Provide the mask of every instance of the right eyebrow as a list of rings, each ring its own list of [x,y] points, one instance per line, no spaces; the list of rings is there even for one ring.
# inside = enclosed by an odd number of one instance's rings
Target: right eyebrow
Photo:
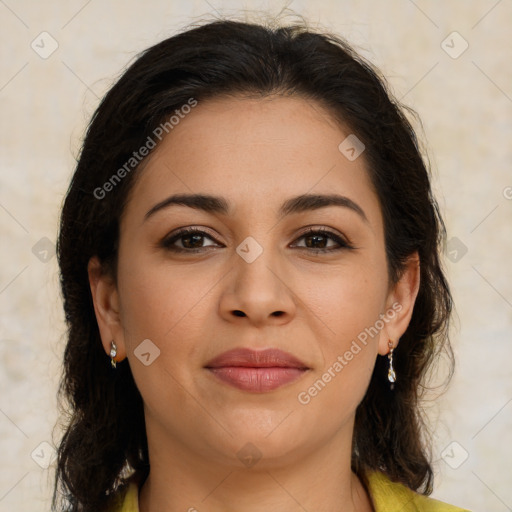
[[[144,221],[157,212],[172,205],[181,205],[204,211],[210,213],[218,213],[226,215],[231,211],[227,201],[224,198],[216,196],[201,194],[175,194],[154,205],[145,215]]]

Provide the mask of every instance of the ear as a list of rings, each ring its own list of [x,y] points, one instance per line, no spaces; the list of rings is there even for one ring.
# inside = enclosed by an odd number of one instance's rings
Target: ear
[[[388,320],[384,322],[384,326],[380,332],[378,351],[379,355],[385,355],[389,353],[390,349],[387,343],[391,340],[395,349],[398,344],[399,338],[403,335],[407,328],[411,319],[416,298],[418,293],[420,282],[420,262],[418,253],[416,250],[408,259],[402,275],[398,282],[390,289],[386,302],[386,309],[384,313]]]
[[[119,303],[117,287],[112,276],[105,272],[98,258],[95,256],[89,260],[88,267],[88,275],[95,313],[99,329],[103,347],[107,355],[110,357],[111,342],[113,339],[117,347],[117,356],[114,358],[116,362],[122,361],[126,356],[126,351],[124,339],[124,331],[121,324],[119,312]]]

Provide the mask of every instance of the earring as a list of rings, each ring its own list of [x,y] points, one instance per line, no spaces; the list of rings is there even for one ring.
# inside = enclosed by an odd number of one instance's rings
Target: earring
[[[116,357],[117,353],[117,347],[113,339],[111,342],[111,348],[110,352],[111,362],[112,368],[116,368],[116,362],[114,358]]]
[[[393,342],[389,339],[388,345],[390,349],[390,351],[388,355],[389,362],[388,379],[391,384],[390,388],[392,389],[394,388],[394,384],[396,381],[396,375],[395,371],[393,367],[393,349],[394,351]]]

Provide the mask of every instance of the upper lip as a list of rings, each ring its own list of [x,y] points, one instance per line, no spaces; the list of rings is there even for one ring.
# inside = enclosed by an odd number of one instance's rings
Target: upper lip
[[[307,365],[289,353],[278,349],[253,350],[248,348],[237,348],[232,350],[225,352],[214,358],[205,365],[206,368],[233,367],[282,367],[308,369]]]

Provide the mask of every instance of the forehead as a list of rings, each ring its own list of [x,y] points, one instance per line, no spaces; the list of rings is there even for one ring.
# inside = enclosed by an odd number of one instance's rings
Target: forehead
[[[351,134],[349,129],[341,125],[320,103],[297,96],[275,96],[262,98],[230,97],[212,99],[201,102],[178,122],[148,158],[147,163],[137,176],[128,209],[140,216],[157,203],[174,193],[201,193],[224,196],[238,211],[269,208],[277,212],[285,198],[306,193],[324,194],[337,193],[350,197],[359,204],[363,204],[372,226],[379,223],[378,200],[369,177],[364,158],[348,159],[338,146]]]

